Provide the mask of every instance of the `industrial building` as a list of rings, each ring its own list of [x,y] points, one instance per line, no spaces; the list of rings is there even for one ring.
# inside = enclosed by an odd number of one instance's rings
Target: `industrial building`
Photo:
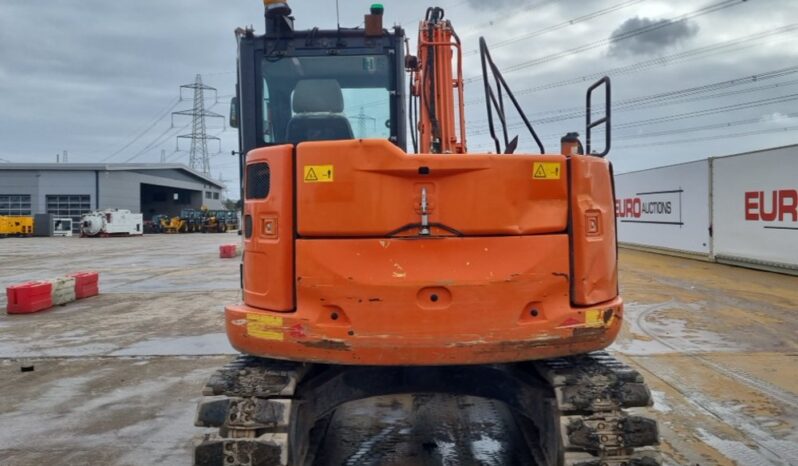
[[[30,215],[50,213],[62,217],[72,217],[77,227],[80,216],[89,211],[100,209],[127,209],[135,213],[143,213],[145,221],[158,214],[179,215],[182,209],[206,206],[210,209],[222,209],[224,185],[183,165],[177,164],[88,164],[70,163],[48,164],[20,163],[0,163],[0,215]]]

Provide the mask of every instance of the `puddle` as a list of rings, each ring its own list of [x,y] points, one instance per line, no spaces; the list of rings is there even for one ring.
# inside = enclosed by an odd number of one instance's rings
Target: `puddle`
[[[620,338],[612,345],[611,349],[624,354],[645,356],[655,354],[712,352],[725,351],[739,351],[744,349],[739,343],[726,340],[723,336],[717,333],[691,327],[689,322],[683,320],[668,317],[668,311],[678,305],[675,301],[648,305],[631,302],[625,304],[625,320],[629,326],[631,337]],[[696,312],[703,312],[699,305],[692,303],[686,305]]]
[[[653,409],[659,412],[663,413],[667,413],[673,410],[667,402],[665,393],[660,391],[652,390],[651,392],[654,404]]]
[[[173,356],[196,355],[239,354],[230,345],[225,333],[214,333],[205,335],[162,338],[151,339],[140,341],[121,349],[111,352],[110,356]]]
[[[500,465],[503,454],[503,444],[499,441],[493,438],[483,436],[479,439],[472,442],[471,447],[473,458],[483,464],[489,464]]]

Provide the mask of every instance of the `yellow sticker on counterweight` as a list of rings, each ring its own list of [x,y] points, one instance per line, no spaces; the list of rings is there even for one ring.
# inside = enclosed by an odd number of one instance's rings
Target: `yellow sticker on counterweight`
[[[276,341],[284,341],[283,324],[283,318],[253,314],[248,314],[246,327],[248,336],[262,339]]]
[[[334,165],[308,165],[304,167],[304,172],[303,179],[305,183],[313,183],[334,182]]]
[[[546,180],[559,180],[561,177],[561,162],[535,162],[533,165],[533,179]]]
[[[592,310],[587,310],[585,313],[585,327],[602,327],[605,323],[602,317],[602,311],[599,309]]]

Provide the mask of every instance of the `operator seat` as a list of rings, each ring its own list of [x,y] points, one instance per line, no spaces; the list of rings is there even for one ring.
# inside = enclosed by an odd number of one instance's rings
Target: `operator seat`
[[[288,121],[286,139],[288,143],[297,144],[304,141],[339,140],[354,139],[353,131],[348,120],[343,114],[344,107],[342,91],[338,81],[331,79],[309,79],[298,82],[294,90],[292,104],[294,116]]]

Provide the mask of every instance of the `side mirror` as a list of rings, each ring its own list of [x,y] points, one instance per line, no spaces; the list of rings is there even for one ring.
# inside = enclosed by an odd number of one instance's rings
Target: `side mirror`
[[[230,102],[230,108],[229,123],[230,127],[235,128],[239,128],[239,114],[238,97],[233,97]]]

